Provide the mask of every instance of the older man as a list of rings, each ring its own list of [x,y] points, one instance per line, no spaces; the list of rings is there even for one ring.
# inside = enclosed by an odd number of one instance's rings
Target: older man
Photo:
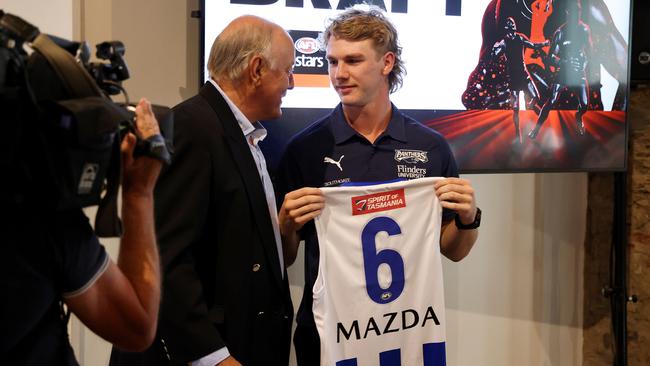
[[[197,95],[175,107],[175,159],[170,168],[163,172],[155,193],[157,231],[163,267],[163,295],[157,340],[149,350],[142,354],[113,353],[114,364],[170,364],[215,365],[288,365],[292,309],[282,251],[273,189],[258,142],[266,136],[266,131],[257,121],[280,117],[282,98],[293,85],[294,48],[290,36],[278,25],[254,16],[243,16],[232,21],[214,41],[208,63],[210,78]]]

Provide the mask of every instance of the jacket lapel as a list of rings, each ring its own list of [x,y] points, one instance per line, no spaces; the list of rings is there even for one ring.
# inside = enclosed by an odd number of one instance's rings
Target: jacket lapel
[[[201,89],[199,93],[209,104],[213,108],[222,124],[224,132],[227,136],[227,143],[243,181],[251,203],[251,210],[260,233],[262,242],[275,278],[278,284],[282,284],[282,270],[279,264],[279,258],[274,235],[263,186],[256,164],[240,127],[226,101],[213,85],[208,82]]]

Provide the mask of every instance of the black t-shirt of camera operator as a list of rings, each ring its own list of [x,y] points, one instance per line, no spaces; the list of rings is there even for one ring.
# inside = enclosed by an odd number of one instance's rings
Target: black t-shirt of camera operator
[[[104,248],[98,241],[81,209],[46,214],[33,208],[29,210],[22,208],[8,206],[2,203],[0,224],[0,289],[3,299],[0,303],[0,365],[77,365],[68,338],[67,327],[60,304],[63,298],[78,295],[90,286],[107,269],[108,257]]]

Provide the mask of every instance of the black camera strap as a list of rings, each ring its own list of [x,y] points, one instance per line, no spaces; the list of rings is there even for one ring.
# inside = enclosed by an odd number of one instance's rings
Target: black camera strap
[[[95,219],[95,232],[100,237],[108,237],[121,236],[122,232],[122,226],[118,214],[117,199],[119,191],[119,183],[121,180],[121,164],[110,164],[108,168],[107,177],[108,184],[106,193],[99,203]],[[121,152],[118,138],[116,143],[113,144],[113,156],[119,156]]]

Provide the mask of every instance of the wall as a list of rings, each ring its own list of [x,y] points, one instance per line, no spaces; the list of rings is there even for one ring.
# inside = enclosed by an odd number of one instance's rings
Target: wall
[[[650,365],[650,350],[648,346],[650,339],[650,304],[647,300],[650,296],[650,245],[650,96],[650,85],[633,91],[630,108],[630,119],[632,123],[632,130],[630,134],[629,174],[629,197],[628,201],[629,219],[629,260],[628,275],[629,281],[628,294],[638,296],[638,303],[628,303],[628,350],[630,366]]]
[[[585,243],[585,268],[584,272],[585,282],[584,287],[585,297],[583,306],[584,310],[584,343],[583,354],[586,365],[603,366],[612,365],[613,357],[612,349],[614,339],[611,333],[610,301],[602,296],[601,289],[609,283],[610,269],[609,261],[612,238],[614,191],[614,173],[595,173],[589,175],[588,192],[588,208],[587,239]]]
[[[628,265],[626,269],[628,281],[628,295],[636,295],[639,302],[627,304],[627,339],[628,365],[633,366],[650,365],[650,350],[647,346],[650,339],[650,304],[646,301],[650,295],[650,251],[647,246],[650,241],[650,204],[648,200],[650,189],[650,86],[642,86],[632,90],[629,109],[630,134],[628,144],[627,229],[628,242],[627,251]],[[589,219],[588,223],[585,270],[585,295],[584,356],[587,364],[595,366],[611,365],[614,356],[613,349],[614,336],[612,330],[609,300],[601,295],[601,289],[610,282],[609,272],[612,228],[614,174],[592,174],[589,179]]]
[[[157,1],[150,0],[142,1],[114,0],[110,1],[92,0],[76,0],[81,2],[84,16],[82,23],[80,38],[87,40],[90,45],[109,40],[119,40],[124,42],[126,50],[125,58],[132,77],[124,83],[133,103],[142,97],[146,97],[154,103],[170,106],[190,97],[198,90],[199,67],[199,23],[197,19],[190,19],[190,11],[198,8],[199,0],[175,1],[171,0]]]
[[[448,365],[582,365],[583,282],[582,273],[584,258],[583,246],[585,229],[587,179],[585,174],[572,174],[556,174],[480,175],[468,176],[476,186],[478,201],[484,212],[480,238],[470,256],[460,263],[444,262],[448,328]],[[134,2],[123,0],[57,0],[73,13],[77,11],[79,18],[64,17],[48,23],[73,24],[72,30],[77,38],[87,39],[91,45],[103,40],[120,39],[126,44],[126,57],[133,77],[125,84],[133,101],[145,95],[156,103],[171,105],[191,95],[198,87],[198,21],[189,18],[189,12],[197,7],[198,0],[145,0]],[[83,328],[78,321],[73,320],[71,339],[82,365],[105,365],[110,351],[108,345]],[[24,5],[25,18],[49,19],[56,6],[21,0],[10,0],[10,4]],[[300,299],[302,263],[296,263],[290,270],[290,281],[296,305]],[[113,256],[116,251],[116,242],[105,242]]]
[[[5,12],[17,15],[39,28],[43,32],[69,39],[73,37],[74,28],[79,22],[80,18],[73,0],[49,0],[47,6],[43,6],[42,1],[36,0],[2,0],[0,6]]]
[[[476,186],[479,202],[484,209],[484,219],[478,243],[469,257],[459,263],[447,263],[444,269],[448,315],[449,365],[582,365],[582,282],[583,250],[586,202],[586,175],[580,174],[512,175],[483,175],[470,177]]]

